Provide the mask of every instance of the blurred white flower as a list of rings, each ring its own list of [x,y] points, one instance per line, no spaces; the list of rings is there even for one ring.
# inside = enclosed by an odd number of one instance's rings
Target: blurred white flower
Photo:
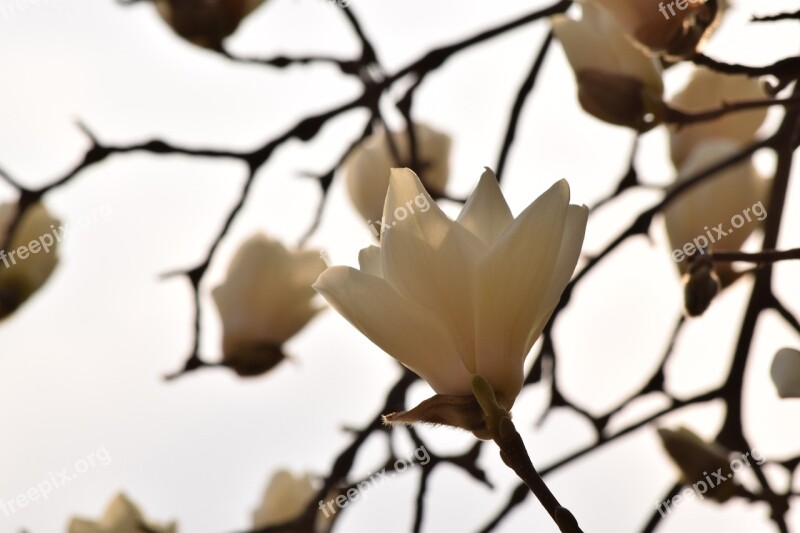
[[[102,518],[98,522],[74,517],[68,525],[68,533],[141,533],[145,531],[156,533],[177,533],[177,525],[173,522],[167,525],[160,525],[147,521],[139,510],[125,495],[120,493],[112,500]]]
[[[344,168],[349,195],[353,204],[362,217],[370,223],[381,220],[391,168],[411,165],[408,131],[392,132],[390,137],[397,150],[400,161],[396,161],[392,153],[386,131],[380,130],[365,140],[352,151],[345,163]],[[449,176],[449,157],[451,141],[449,136],[423,124],[415,124],[414,131],[418,150],[417,157],[423,168],[414,169],[420,176],[426,188],[438,193],[444,192]]]
[[[58,242],[62,236],[54,232],[61,223],[49,213],[43,204],[37,203],[29,208],[20,221],[11,239],[7,250],[0,251],[0,320],[10,315],[44,285],[58,264]],[[0,244],[7,240],[9,227],[16,212],[16,204],[2,204],[0,208]],[[45,250],[43,242],[48,245]]]
[[[308,474],[296,476],[287,470],[279,470],[272,477],[264,493],[262,504],[253,512],[252,525],[254,529],[280,524],[297,518],[307,507],[317,493],[312,482],[312,478]],[[334,515],[327,517],[317,510],[313,533],[324,533],[330,530]]]
[[[312,303],[315,293],[311,285],[326,267],[318,252],[310,250],[298,251],[287,250],[280,242],[273,240],[262,234],[258,234],[247,240],[236,253],[228,270],[226,281],[213,290],[212,294],[222,319],[223,331],[223,364],[230,367],[243,376],[259,375],[273,367],[283,359],[282,344],[298,332],[322,309]]]
[[[553,31],[562,45],[576,77],[579,101],[584,110],[602,120],[613,124],[631,127],[639,131],[644,131],[656,125],[662,102],[663,85],[660,67],[656,60],[647,56],[628,39],[620,27],[606,11],[591,4],[584,4],[582,11],[582,19],[575,20],[563,15],[552,16]]]
[[[729,458],[730,452],[715,442],[710,443],[705,441],[692,431],[684,427],[680,427],[676,431],[665,428],[658,429],[658,435],[664,448],[680,471],[683,484],[690,485],[699,481],[703,481],[711,472],[720,472],[727,481],[732,478],[731,462]],[[734,480],[727,483],[720,482],[709,489],[705,496],[721,503],[726,501],[737,492],[738,486]]]
[[[758,80],[744,76],[720,74],[705,68],[695,68],[686,87],[671,99],[670,106],[685,112],[698,112],[717,108],[728,102],[766,98],[766,96]],[[756,132],[765,120],[767,113],[766,107],[751,110],[727,114],[717,119],[672,127],[670,138],[672,159],[676,167],[681,167],[689,155],[701,142],[714,138],[726,138],[737,142],[741,148],[754,140]]]
[[[216,50],[222,50],[222,41],[234,32],[244,18],[262,4],[264,0],[154,0],[157,11],[161,16],[179,36],[196,45]]]
[[[749,159],[720,172],[683,193],[665,208],[663,212],[671,245],[674,250],[681,249],[698,237],[707,242],[709,250],[738,250],[754,230],[760,227],[761,221],[756,213],[751,214],[754,205],[762,201],[763,215],[767,215],[764,206],[767,180],[761,178]],[[681,166],[678,174],[677,183],[737,153],[741,146],[729,139],[716,138],[700,142]],[[731,227],[731,219],[736,215],[741,215],[746,209],[749,219],[743,226],[735,229]],[[721,263],[714,265],[722,278],[730,268],[730,264]],[[688,261],[684,260],[677,263],[682,273],[688,269]],[[713,229],[720,224],[724,235]]]
[[[700,49],[708,36],[715,27],[722,12],[723,1],[679,0],[675,2],[660,0],[587,0],[595,2],[610,12],[627,34],[647,48],[651,53],[682,58],[690,56]]]
[[[782,398],[800,398],[800,351],[789,348],[785,348],[778,351],[774,357],[771,368],[771,376],[779,396]]]
[[[588,208],[569,204],[569,185],[563,180],[554,185],[514,219],[492,172],[487,170],[456,221],[450,220],[432,200],[430,210],[397,216],[413,197],[427,194],[417,176],[408,169],[393,169],[385,204],[384,220],[393,226],[384,234],[381,245],[363,249],[359,257],[361,270],[340,266],[326,269],[314,286],[331,305],[374,343],[427,381],[439,395],[472,396],[472,377],[479,374],[489,382],[504,407],[510,409],[523,385],[523,361],[548,321],[578,261],[588,215]]]

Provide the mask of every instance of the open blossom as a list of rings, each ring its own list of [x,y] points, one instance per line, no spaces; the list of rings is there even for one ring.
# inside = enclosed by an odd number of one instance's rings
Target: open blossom
[[[729,75],[721,74],[705,68],[695,68],[686,86],[671,99],[670,106],[685,112],[698,112],[717,108],[725,103],[766,98],[766,95],[758,80],[741,75]],[[754,140],[755,134],[767,116],[767,109],[763,107],[746,111],[726,114],[717,119],[673,127],[670,135],[671,153],[674,165],[680,167],[693,150],[703,141],[714,138],[725,138],[738,142],[741,148]]]
[[[44,285],[58,264],[58,242],[61,236],[53,230],[61,223],[49,213],[43,204],[39,203],[30,207],[23,216],[12,237],[7,250],[0,250],[0,320],[10,315]],[[16,212],[16,205],[3,203],[0,207],[0,243],[4,243],[7,239],[9,227]]]
[[[234,32],[244,18],[262,4],[264,0],[155,0],[155,5],[159,14],[179,36],[196,45],[217,50],[222,49],[222,41]]]
[[[515,219],[505,201],[492,171],[486,170],[457,220],[450,220],[432,200],[430,210],[408,214],[406,209],[417,195],[428,195],[416,175],[408,169],[393,169],[385,204],[384,222],[391,225],[378,246],[367,247],[359,254],[360,270],[342,266],[326,269],[314,286],[331,305],[374,343],[427,381],[440,396],[472,396],[472,377],[478,374],[488,381],[503,406],[510,409],[523,385],[523,361],[550,317],[578,261],[588,215],[586,206],[569,205],[569,185],[563,180],[554,184]]]
[[[576,77],[579,101],[584,110],[602,120],[613,124],[631,127],[639,131],[646,131],[657,124],[657,116],[662,105],[663,84],[660,67],[654,59],[647,56],[629,40],[613,18],[604,10],[591,4],[584,4],[580,21],[562,15],[552,17],[553,30],[562,45]]]
[[[384,202],[389,183],[390,172],[393,167],[411,166],[411,157],[408,131],[392,132],[388,138],[386,130],[380,130],[362,142],[348,157],[344,168],[349,195],[353,204],[363,218],[369,221],[379,221],[383,212]],[[421,168],[415,169],[428,189],[440,193],[444,192],[449,176],[449,157],[451,141],[449,136],[423,124],[416,124],[414,128],[417,150],[417,155]],[[389,137],[397,150],[400,161],[396,161],[390,148]]]
[[[721,14],[721,1],[711,0],[587,0],[595,2],[609,11],[627,33],[653,53],[681,58],[689,57],[699,50],[707,37],[716,25]]]
[[[123,494],[118,494],[109,505],[101,519],[97,521],[78,518],[73,518],[68,527],[68,533],[141,533],[145,531],[156,533],[177,533],[177,525],[173,522],[166,525],[160,525],[147,521],[137,507]]]
[[[264,493],[262,504],[253,512],[252,527],[256,529],[279,524],[295,519],[304,511],[315,496],[317,492],[309,475],[295,475],[287,470],[279,470],[272,477]],[[325,517],[322,512],[318,511],[314,524],[313,533],[323,533],[330,530],[334,516]]]
[[[783,398],[800,398],[800,351],[789,348],[785,348],[778,351],[774,357],[770,371],[772,380],[780,397]]]
[[[243,376],[252,376],[264,373],[283,359],[281,345],[306,325],[321,309],[312,302],[315,295],[312,284],[325,267],[318,251],[289,251],[281,243],[259,234],[248,239],[236,253],[229,268],[225,282],[213,290],[213,297],[222,318],[223,330],[223,364],[230,367]]]

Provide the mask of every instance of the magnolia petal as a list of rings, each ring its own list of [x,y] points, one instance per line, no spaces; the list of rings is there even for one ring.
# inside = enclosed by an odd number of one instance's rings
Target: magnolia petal
[[[492,170],[486,168],[480,179],[476,188],[468,199],[457,220],[459,224],[481,240],[485,244],[489,245],[497,239],[514,220],[513,216],[503,196],[495,174]]]
[[[253,512],[252,524],[254,528],[261,528],[286,522],[300,515],[317,492],[312,483],[312,479],[308,474],[296,476],[287,470],[283,469],[276,472],[271,479],[264,493],[263,500],[259,508]]]
[[[555,184],[526,208],[487,253],[479,265],[476,292],[476,329],[477,373],[487,379],[506,408],[510,407],[519,391],[523,378],[523,361],[531,327],[540,322],[545,313],[541,306],[542,300],[547,293],[554,267],[558,260],[569,200],[569,186],[564,179]]]
[[[29,245],[31,241],[38,240],[46,235],[52,236],[61,222],[51,215],[42,202],[33,205],[23,216],[11,242],[11,249]],[[42,286],[57,266],[58,260],[57,247],[58,249],[58,238],[49,252],[41,251],[28,257],[24,262],[25,277],[29,279],[31,283],[37,287]]]
[[[393,162],[385,131],[379,131],[370,138],[357,146],[347,159],[345,163],[344,169],[348,194],[355,208],[363,218],[371,223],[380,219],[385,198],[391,167],[396,166]]]
[[[78,518],[73,518],[68,527],[68,533],[136,533],[142,531],[143,527],[154,533],[174,533],[178,530],[175,522],[164,525],[158,525],[147,521],[137,507],[123,494],[117,494],[109,505],[100,521],[94,521]]]
[[[214,289],[212,295],[221,315],[224,330],[223,351],[228,354],[254,344],[269,344],[280,345],[300,330],[320,309],[311,303],[315,293],[311,285],[325,268],[324,262],[316,251],[291,252],[283,244],[259,233],[246,241],[239,249],[232,260],[224,283]]]
[[[685,88],[672,98],[670,105],[686,112],[697,112],[716,108],[728,102],[763,99],[766,95],[759,80],[741,75],[725,75],[703,68],[696,68]],[[674,127],[670,136],[672,160],[676,167],[681,167],[699,144],[714,137],[724,137],[744,145],[751,142],[767,115],[767,107],[727,114],[717,119]]]
[[[476,237],[457,223],[449,219],[429,196],[414,173],[406,169],[393,169],[385,205],[384,223],[389,225],[382,239],[382,265],[384,277],[405,298],[425,308],[439,319],[456,343],[459,355],[470,372],[475,371],[474,338],[473,288],[476,263],[485,246]],[[426,212],[419,211],[403,216],[403,211],[414,205],[414,198],[426,198],[432,203]]]
[[[368,274],[382,278],[383,276],[381,260],[381,250],[379,246],[372,245],[359,251],[359,260],[360,270]]]
[[[417,147],[419,151],[418,157],[423,165],[421,169],[416,169],[427,189],[439,193],[444,193],[449,177],[449,156],[451,148],[451,140],[449,135],[440,132],[424,124],[417,124],[415,130]],[[403,146],[402,150],[410,156],[410,152],[407,133],[396,134],[399,143]]]
[[[654,93],[659,94],[664,90],[660,67],[654,59],[649,57],[628,39],[621,28],[610,14],[603,9],[590,3],[584,3],[582,7],[582,19],[575,20],[563,15],[553,16],[552,23],[554,32],[562,46],[573,69],[576,73],[589,69],[639,80]]]
[[[61,223],[51,215],[42,203],[36,203],[28,208],[17,225],[9,245],[10,253],[0,252],[0,321],[10,315],[20,307],[46,283],[58,265],[58,251],[60,238],[57,227]],[[0,205],[0,241],[5,240],[12,221],[17,212],[17,206],[13,204]],[[29,255],[24,259],[14,253],[20,246],[28,249]],[[33,246],[28,245],[37,240],[40,245],[36,253]]]
[[[106,511],[103,517],[102,524],[106,528],[114,527],[120,530],[133,530],[138,527],[139,523],[144,522],[144,517],[138,508],[123,494],[118,494],[113,500]]]
[[[87,519],[79,518],[72,518],[69,524],[67,531],[69,533],[105,533],[96,522]]]
[[[313,286],[330,304],[339,313],[379,347],[427,381],[435,391],[441,394],[470,394],[470,377],[449,337],[436,316],[422,308],[406,300],[385,280],[349,267],[332,267],[324,272]]]
[[[469,431],[482,440],[487,440],[491,439],[490,431],[487,427],[483,412],[478,402],[474,396],[461,396],[437,394],[421,403],[417,406],[407,411],[390,413],[382,417],[384,423],[388,425],[411,425],[421,423],[437,425],[444,425]]]
[[[288,256],[288,266],[291,274],[290,281],[293,288],[300,292],[305,292],[309,298],[315,294],[312,285],[318,277],[327,267],[318,250],[302,250]]]
[[[665,428],[658,428],[658,435],[665,450],[682,474],[683,482],[690,485],[695,482],[703,480],[708,473],[721,471],[722,476],[729,479],[733,477],[728,450],[714,442],[709,443],[705,441],[689,429],[681,427],[676,430],[672,430]],[[729,483],[719,483],[704,495],[722,504],[736,493],[738,487],[734,479]]]
[[[710,249],[738,250],[752,232],[760,226],[757,217],[750,213],[761,199],[763,184],[751,161],[746,160],[721,172],[682,194],[666,207],[663,212],[668,235],[673,249],[680,249],[696,240],[699,245],[707,244]],[[677,182],[682,181],[738,152],[742,147],[730,139],[716,138],[705,141],[696,147],[680,169]],[[745,221],[740,228],[732,228],[731,219],[737,215]],[[687,261],[678,262],[679,269],[684,273],[688,265]],[[747,221],[742,214],[746,208],[751,219]],[[718,225],[724,234],[720,234],[715,229]],[[730,265],[718,265],[725,268]]]
[[[523,352],[523,358],[527,355],[549,320],[566,286],[570,280],[580,257],[589,213],[589,209],[585,206],[569,205],[558,258],[547,291],[540,304],[544,312],[538,322],[532,327]]]
[[[352,203],[365,220],[371,223],[380,219],[388,187],[391,168],[411,165],[409,136],[407,131],[392,132],[389,136],[385,130],[380,130],[356,147],[345,162],[345,172],[348,191]],[[449,156],[451,141],[448,135],[423,124],[415,124],[414,131],[416,137],[417,157],[422,167],[416,169],[428,187],[437,192],[444,192],[449,176]],[[390,148],[390,137],[400,159],[396,160]]]

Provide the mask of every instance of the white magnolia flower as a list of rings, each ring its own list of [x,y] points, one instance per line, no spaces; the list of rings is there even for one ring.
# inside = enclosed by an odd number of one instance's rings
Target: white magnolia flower
[[[60,222],[49,213],[43,204],[38,203],[28,209],[16,229],[7,250],[0,250],[0,320],[10,315],[46,283],[58,263],[58,244],[64,234],[57,232]],[[0,243],[6,243],[9,228],[17,208],[15,204],[2,204],[0,208]]]
[[[222,41],[236,30],[242,20],[263,3],[264,0],[155,0],[155,5],[158,13],[179,36],[196,45],[217,50],[222,50]]]
[[[287,470],[279,470],[273,476],[265,490],[262,503],[253,513],[252,524],[254,529],[280,524],[295,519],[304,511],[315,496],[317,492],[312,482],[312,478],[308,474],[296,476]],[[335,515],[331,514],[326,518],[321,512],[317,512],[313,533],[323,533],[329,531]]]
[[[94,521],[78,518],[73,518],[68,527],[68,533],[141,533],[145,531],[156,533],[177,533],[177,525],[173,522],[166,525],[160,525],[147,521],[137,507],[123,494],[118,494],[109,505],[100,521]]]
[[[705,68],[696,68],[693,73],[686,87],[672,98],[670,105],[683,112],[698,112],[717,108],[727,102],[760,99],[767,97],[758,80],[744,76],[720,74]],[[714,138],[726,138],[740,143],[740,148],[753,141],[756,132],[765,120],[767,113],[766,107],[751,110],[727,114],[718,119],[673,127],[670,136],[672,160],[676,167],[680,167],[692,151],[703,141]]]
[[[363,249],[359,257],[360,269],[338,266],[327,269],[314,286],[331,305],[374,343],[427,381],[439,395],[472,396],[472,377],[479,374],[489,382],[504,407],[510,409],[523,385],[523,361],[548,321],[578,261],[588,215],[588,208],[569,204],[569,185],[560,180],[514,219],[491,170],[486,171],[455,222],[447,217],[427,194],[417,176],[408,169],[393,169],[384,211],[385,222],[391,224],[380,245]],[[410,199],[424,194],[432,205],[426,212],[406,212]]]
[[[781,398],[800,398],[800,350],[785,348],[778,351],[774,357],[771,368],[771,376],[777,390],[778,394]]]
[[[563,15],[552,16],[553,31],[562,45],[576,77],[581,105],[587,112],[600,119],[613,124],[628,126],[641,131],[647,130],[656,124],[654,115],[658,113],[663,89],[660,67],[656,60],[647,56],[628,39],[613,18],[604,10],[591,4],[583,5],[581,20],[575,20]]]
[[[229,268],[225,282],[213,290],[212,295],[222,318],[223,328],[223,363],[232,368],[241,375],[258,375],[270,369],[282,359],[281,345],[306,325],[318,312],[321,308],[312,303],[315,293],[311,285],[326,267],[318,251],[289,251],[281,243],[260,234],[249,238],[236,253]]]
[[[595,2],[610,12],[627,34],[650,50],[654,54],[682,57],[688,57],[698,50],[715,26],[722,11],[722,0],[710,2],[695,0],[679,0],[675,2],[660,0],[588,0]]]
[[[401,161],[396,161],[392,153],[385,129],[380,130],[362,142],[348,157],[344,167],[349,195],[353,204],[364,219],[370,222],[380,221],[390,177],[391,168],[411,165],[408,131],[391,132],[392,142],[396,148]],[[426,187],[435,192],[443,193],[449,177],[449,157],[451,141],[449,136],[423,124],[416,124],[414,128],[418,152],[417,157],[423,168],[416,169]]]
[[[683,193],[664,209],[666,227],[673,250],[681,250],[690,245],[688,251],[699,245],[705,245],[712,250],[738,250],[754,230],[760,227],[761,222],[767,215],[764,196],[768,189],[766,182],[757,172],[750,160],[746,160],[721,172]],[[678,175],[678,183],[719,162],[738,152],[740,148],[736,142],[725,139],[712,139],[699,144],[681,166]],[[683,272],[686,268],[687,262],[675,256]],[[728,264],[718,264],[717,268],[725,269]],[[735,229],[734,224],[741,226]]]

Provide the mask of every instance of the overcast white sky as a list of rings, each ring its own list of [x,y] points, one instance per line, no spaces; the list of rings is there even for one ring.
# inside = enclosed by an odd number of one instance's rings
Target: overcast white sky
[[[246,171],[240,162],[129,153],[108,159],[45,198],[50,209],[66,222],[105,208],[114,214],[71,235],[61,250],[61,264],[46,288],[0,328],[0,402],[4,432],[0,447],[0,500],[9,500],[103,447],[112,458],[9,517],[0,512],[0,531],[61,532],[73,514],[98,518],[116,491],[123,490],[154,520],[177,519],[183,532],[219,532],[245,528],[272,471],[281,467],[323,474],[349,439],[340,427],[364,425],[377,411],[398,373],[393,361],[333,312],[324,313],[287,346],[293,358],[265,377],[244,382],[223,369],[204,370],[167,384],[160,377],[180,367],[191,345],[191,292],[185,279],[161,280],[160,274],[199,262],[239,192]],[[108,0],[44,0],[10,12],[17,0],[0,0],[0,166],[31,187],[48,183],[78,163],[89,143],[75,124],[83,121],[103,142],[127,144],[159,137],[181,146],[250,149],[271,139],[301,118],[352,98],[360,87],[331,67],[317,66],[277,70],[229,62],[177,39],[146,3],[125,9]],[[561,362],[558,377],[568,398],[599,414],[639,387],[660,356],[680,306],[680,287],[660,222],[652,240],[632,239],[582,286],[556,329]],[[527,106],[503,185],[515,215],[558,178],[570,180],[574,202],[591,204],[611,189],[625,167],[632,133],[589,118],[577,105],[573,80],[560,48],[555,46]],[[484,165],[495,166],[511,103],[547,29],[539,23],[458,55],[426,80],[415,101],[415,116],[453,135],[451,194],[463,197],[472,189]],[[295,243],[311,222],[319,191],[299,173],[326,170],[362,127],[367,114],[359,110],[334,121],[311,143],[290,142],[262,169],[243,212],[223,244],[204,285],[202,352],[208,359],[220,358],[220,325],[207,291],[218,283],[236,246],[258,229]],[[551,487],[589,531],[631,531],[641,526],[676,475],[649,427],[548,477]],[[430,49],[523,14],[546,2],[423,1],[355,0],[352,4],[390,73]],[[338,7],[324,0],[269,0],[230,40],[233,51],[262,56],[321,52],[353,56],[358,48]],[[678,396],[690,395],[718,385],[724,377],[750,286],[746,281],[726,292],[702,319],[689,325],[668,368],[668,387]],[[800,450],[800,403],[780,402],[767,379],[773,351],[799,342],[775,316],[762,317],[747,378],[747,435],[761,453],[780,459]],[[496,513],[517,481],[488,445],[481,458],[497,488],[493,492],[445,466],[431,478],[424,532],[474,531]],[[756,65],[797,53],[797,24],[746,25],[755,2],[738,1],[707,51],[712,56]],[[540,385],[525,391],[515,405],[515,417],[537,465],[545,466],[590,442],[591,432],[585,420],[560,411],[534,429],[547,395]],[[344,514],[339,531],[409,531],[417,471],[382,486]],[[369,230],[349,204],[341,183],[335,182],[321,228],[310,243],[327,250],[336,264],[355,264],[358,250],[372,242]],[[734,503],[724,508],[688,502],[669,518],[663,531],[771,531],[764,507]],[[630,194],[591,217],[585,249],[594,252],[659,196],[653,192]],[[663,184],[673,178],[663,129],[646,134],[637,164],[645,181]],[[552,530],[549,519],[532,497],[505,521],[499,531]],[[723,409],[714,403],[668,417],[710,437],[718,429]],[[473,438],[444,429],[421,431],[436,452],[469,448]],[[782,263],[777,269],[778,288],[797,313],[800,266]],[[800,225],[800,192],[794,180],[784,229]],[[377,468],[378,440],[357,460],[362,475]],[[618,423],[662,406],[657,397],[631,407]],[[687,68],[678,67],[667,78],[670,93],[685,80]],[[768,12],[796,9],[795,1],[772,0]],[[798,234],[785,230],[781,246],[798,246]],[[413,389],[412,402],[432,394],[421,383]],[[773,129],[781,113],[773,110],[763,132]],[[0,200],[13,200],[13,191],[0,184]],[[793,509],[791,522],[800,525],[800,511]],[[413,449],[400,438],[402,452]]]

